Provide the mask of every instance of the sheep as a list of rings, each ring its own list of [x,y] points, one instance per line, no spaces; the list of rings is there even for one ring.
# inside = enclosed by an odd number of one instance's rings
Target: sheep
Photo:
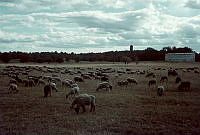
[[[158,86],[157,90],[157,94],[158,96],[162,96],[163,95],[165,90],[164,87],[165,86]]]
[[[84,82],[84,79],[83,78],[79,76],[75,76],[74,79],[75,82]]]
[[[92,77],[86,74],[81,74],[81,77],[83,77],[83,79],[87,79],[91,80],[92,78]]]
[[[103,76],[102,78],[101,76],[101,81],[105,82],[109,82],[109,78],[105,76]]]
[[[111,89],[112,91],[112,85],[108,82],[102,82],[100,83],[99,84],[96,90],[97,91],[100,89],[106,88],[106,90],[109,90],[109,93]]]
[[[118,86],[128,86],[128,81],[127,80],[124,80],[117,82]]]
[[[180,77],[176,77],[176,79],[175,83],[177,83],[181,82],[181,78]]]
[[[35,86],[34,80],[30,79],[32,80],[28,80],[29,82],[28,83],[29,87],[31,87]]]
[[[151,77],[151,75],[154,79],[155,75],[154,73],[149,73],[145,76],[147,77]]]
[[[72,109],[74,108],[77,114],[79,113],[80,107],[82,107],[84,113],[85,111],[86,113],[85,105],[91,106],[90,107],[90,112],[95,112],[95,107],[96,97],[93,95],[83,94],[78,95],[80,96],[76,96],[72,103],[70,107]],[[73,107],[76,105],[76,108]]]
[[[69,87],[70,88],[72,84],[72,83],[66,80],[63,80],[62,83],[62,87]]]
[[[168,77],[166,76],[162,76],[160,80],[160,82],[168,82]]]
[[[47,97],[49,94],[51,97],[52,90],[52,86],[49,84],[48,84],[44,86],[44,97]]]
[[[44,80],[40,79],[39,79],[37,84],[38,86],[41,85],[45,85],[46,84]]]
[[[58,90],[56,86],[56,83],[52,82],[49,83],[49,84],[52,88],[52,90],[56,90],[54,91],[58,92]]]
[[[156,85],[157,82],[156,79],[151,79],[153,80],[149,80],[148,84],[149,88],[151,85]]]
[[[16,84],[17,84],[17,81],[15,79],[11,79],[9,83],[9,84],[13,84],[11,83]]]
[[[11,83],[9,87],[10,94],[11,93],[13,92],[11,91],[16,91],[17,94],[18,92],[17,86],[18,88],[17,84],[13,83]]]
[[[168,70],[168,76],[177,76],[179,74],[174,70],[170,70],[172,69]]]
[[[73,84],[71,87],[71,89],[69,93],[67,94],[66,95],[66,100],[71,94],[72,99],[76,94],[79,95],[80,93],[80,89],[77,84]]]
[[[128,83],[133,83],[137,85],[138,83],[136,79],[134,78],[127,78]]]
[[[191,83],[188,81],[184,81],[186,82],[181,82],[181,83],[178,88],[178,90],[188,90],[189,92]]]

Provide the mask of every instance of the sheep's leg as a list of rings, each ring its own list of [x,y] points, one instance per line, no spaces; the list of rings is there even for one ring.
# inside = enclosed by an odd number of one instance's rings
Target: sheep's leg
[[[90,112],[94,111],[93,112],[96,110],[95,109],[95,105],[93,104],[91,104],[91,107]]]
[[[78,115],[80,108],[80,106],[77,106],[75,109],[75,110]]]
[[[83,110],[83,112],[86,112],[85,105],[81,105],[81,106]]]

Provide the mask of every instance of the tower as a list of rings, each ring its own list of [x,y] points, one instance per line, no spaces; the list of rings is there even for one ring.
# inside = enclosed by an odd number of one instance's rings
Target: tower
[[[133,52],[133,45],[130,45],[130,52]]]

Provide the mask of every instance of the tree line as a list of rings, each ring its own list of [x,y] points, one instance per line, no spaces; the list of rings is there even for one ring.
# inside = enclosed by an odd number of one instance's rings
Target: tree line
[[[168,53],[192,53],[192,52],[196,54],[196,61],[200,61],[200,53],[197,53],[190,48],[186,47],[181,48],[171,47],[165,47],[160,50],[157,50],[153,48],[150,47],[143,50],[123,51],[113,51],[98,53],[84,53],[76,54],[72,52],[73,53],[61,52],[59,53],[55,51],[56,52],[34,52],[30,53],[22,52],[0,52],[0,61],[7,63],[14,59],[18,59],[22,63],[30,62],[43,63],[49,63],[54,62],[61,63],[72,60],[76,62],[83,61],[88,61],[93,62],[98,61],[119,62],[123,62],[128,63],[134,61],[164,61],[165,59],[165,54]]]

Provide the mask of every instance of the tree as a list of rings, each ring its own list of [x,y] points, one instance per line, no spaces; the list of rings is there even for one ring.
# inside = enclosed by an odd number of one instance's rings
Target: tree
[[[122,56],[122,61],[126,64],[128,64],[133,60],[129,57],[125,56],[123,58]]]
[[[0,58],[2,62],[7,63],[11,60],[11,58],[9,54],[5,53],[3,53]]]

